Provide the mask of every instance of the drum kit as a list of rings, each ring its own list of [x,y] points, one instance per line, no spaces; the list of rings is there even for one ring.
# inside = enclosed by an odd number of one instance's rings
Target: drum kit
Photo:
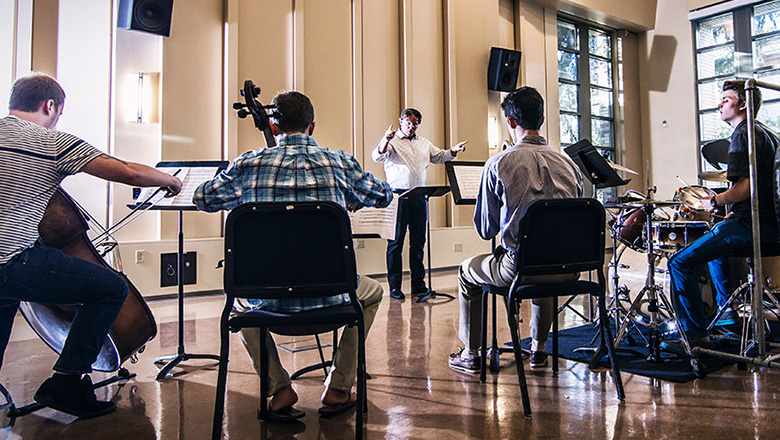
[[[638,333],[646,340],[649,351],[648,361],[661,361],[661,342],[664,334],[676,331],[677,326],[673,307],[662,286],[656,282],[656,274],[666,272],[658,267],[662,262],[680,249],[705,235],[712,227],[715,215],[703,208],[700,198],[716,194],[708,187],[687,185],[677,189],[672,200],[657,200],[653,198],[656,188],[650,188],[646,194],[631,190],[623,196],[607,200],[605,206],[609,215],[609,229],[614,245],[613,259],[610,263],[613,289],[610,307],[619,327],[616,333],[615,346],[625,337],[633,343],[629,330],[638,325],[646,327],[650,333]],[[626,251],[634,255],[645,255],[647,270],[643,285],[637,294],[631,299],[629,287],[620,283],[619,269],[629,267],[620,263]]]

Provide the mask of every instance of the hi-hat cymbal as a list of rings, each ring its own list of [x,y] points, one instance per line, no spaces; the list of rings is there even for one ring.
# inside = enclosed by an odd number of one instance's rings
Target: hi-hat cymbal
[[[639,208],[643,207],[647,205],[651,205],[657,207],[673,206],[677,206],[683,203],[679,201],[675,201],[657,200],[648,199],[646,200],[639,200],[622,204],[622,206],[627,207],[635,207]]]
[[[726,171],[713,171],[703,172],[698,174],[698,178],[704,180],[727,183],[728,181]]]
[[[622,171],[633,174],[638,175],[639,173],[635,171],[620,165],[608,161],[608,163],[614,170],[618,171]]]

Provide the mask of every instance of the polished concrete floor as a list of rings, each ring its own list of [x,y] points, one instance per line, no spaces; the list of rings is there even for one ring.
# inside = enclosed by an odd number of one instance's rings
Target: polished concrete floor
[[[627,400],[619,403],[610,371],[589,372],[586,365],[562,360],[557,378],[548,369],[528,375],[533,413],[531,421],[523,418],[516,375],[510,353],[501,357],[506,366],[500,373],[489,376],[487,385],[480,384],[478,378],[449,370],[446,357],[457,347],[458,302],[440,298],[425,304],[392,300],[386,295],[368,340],[368,369],[373,378],[368,383],[369,411],[366,432],[368,439],[498,439],[529,438],[627,439],[632,438],[665,439],[691,438],[714,439],[780,438],[780,372],[751,366],[744,372],[733,366],[685,384],[669,383],[623,373]],[[151,301],[160,332],[134,364],[125,364],[137,377],[121,385],[115,384],[98,390],[98,396],[116,401],[117,412],[97,419],[81,421],[47,408],[14,420],[4,418],[0,439],[209,439],[217,373],[214,361],[192,360],[175,369],[172,378],[155,381],[156,368],[153,362],[158,356],[177,352],[176,301]],[[256,417],[259,382],[237,336],[233,335],[226,407],[225,439],[354,439],[354,411],[331,418],[319,418],[317,412],[323,377],[321,371],[294,382],[301,399],[297,406],[307,414],[298,424],[260,423]],[[29,403],[38,385],[49,375],[55,356],[31,331],[23,320],[18,318],[0,377],[18,405]],[[218,353],[217,317],[222,307],[222,296],[187,298],[185,344],[187,353]],[[282,352],[282,361],[291,371],[316,361],[315,350],[291,354]],[[432,285],[441,292],[456,292],[455,271],[436,273]],[[583,323],[571,311],[561,318],[563,327]],[[529,308],[525,307],[523,332],[526,336]],[[293,345],[306,346],[313,340],[299,338]],[[502,318],[502,334],[509,338]],[[96,381],[107,375],[95,373]]]

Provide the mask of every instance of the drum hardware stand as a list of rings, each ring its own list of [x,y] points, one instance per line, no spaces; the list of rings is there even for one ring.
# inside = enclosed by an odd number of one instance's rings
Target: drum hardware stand
[[[748,263],[749,270],[747,276],[747,281],[737,288],[729,297],[726,303],[718,309],[717,313],[707,328],[708,332],[712,330],[718,320],[727,308],[733,304],[737,298],[743,298],[742,304],[751,304],[754,302],[753,293],[755,289],[754,272],[754,268],[752,262]],[[762,321],[766,330],[769,328],[765,318],[757,316],[753,308],[751,307],[747,318],[742,319],[742,332],[740,340],[740,354],[745,357],[748,352],[756,346],[758,340],[750,339],[751,329],[762,324],[757,323]],[[772,291],[766,285],[762,285],[764,294],[775,307],[780,308],[780,304]]]
[[[608,307],[614,317],[617,332],[620,322],[620,306],[618,298],[621,292],[627,293],[627,287],[619,285],[619,277],[617,270],[620,266],[619,261],[626,247],[619,251],[618,250],[617,234],[612,234],[613,246],[613,252],[612,261],[609,265],[614,268],[612,277],[614,294]],[[574,352],[594,351],[594,353],[589,363],[588,368],[592,370],[597,368],[600,361],[607,352],[606,347],[596,344],[597,339],[600,337],[602,321],[600,317],[595,320],[597,331],[588,345],[575,348]],[[615,351],[638,356],[643,355],[638,351],[626,348],[618,348],[619,339],[616,339],[615,346]],[[634,345],[635,342],[629,330],[626,335],[630,345]],[[611,319],[605,324],[611,326]],[[635,327],[636,323],[630,323]],[[622,224],[617,227],[622,227]]]
[[[0,410],[8,408],[7,417],[13,419],[24,416],[46,407],[38,402],[34,402],[21,407],[16,407],[11,395],[9,391],[0,383],[0,392],[7,402],[1,405],[0,406]],[[104,380],[93,384],[93,390],[101,388],[120,381],[132,379],[137,375],[134,373],[130,373],[125,367],[120,367],[115,375]]]
[[[649,326],[650,332],[648,343],[649,354],[647,360],[651,362],[662,362],[661,351],[661,333],[659,326],[660,305],[663,305],[670,313],[675,326],[679,329],[675,312],[663,291],[662,287],[655,283],[655,269],[658,256],[654,253],[652,239],[652,216],[656,206],[656,203],[645,203],[642,209],[645,211],[646,217],[645,229],[644,233],[647,247],[647,278],[644,286],[632,303],[615,338],[615,348],[619,344],[627,329],[630,319],[630,315],[637,310],[644,296],[647,295],[650,320]],[[648,189],[649,194],[655,191],[655,187]],[[685,332],[679,331],[681,335]],[[684,345],[688,345],[686,340]]]

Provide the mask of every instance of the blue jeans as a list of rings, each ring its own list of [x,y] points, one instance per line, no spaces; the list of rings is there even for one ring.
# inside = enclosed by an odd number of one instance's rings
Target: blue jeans
[[[66,255],[57,249],[40,246],[25,250],[0,267],[0,366],[10,335],[14,319],[20,300],[53,305],[81,305],[73,320],[69,333],[58,360],[54,366],[55,371],[68,374],[80,374],[90,372],[108,332],[124,303],[128,290],[127,285],[123,278],[111,270],[88,261]]]
[[[718,306],[725,304],[730,294],[729,285],[729,271],[728,256],[734,252],[752,245],[752,232],[750,223],[733,218],[729,218],[715,225],[712,230],[701,238],[676,253],[669,259],[668,264],[671,280],[672,296],[678,319],[687,336],[700,338],[706,336],[708,323],[704,311],[704,306],[696,270],[698,266],[708,263],[715,291],[715,301]],[[777,225],[766,227],[762,224],[760,231],[762,242],[778,241]]]

